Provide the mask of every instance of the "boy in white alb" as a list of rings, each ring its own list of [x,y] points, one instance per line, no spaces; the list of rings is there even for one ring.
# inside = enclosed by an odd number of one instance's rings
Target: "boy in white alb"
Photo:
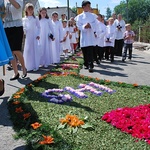
[[[97,60],[98,59],[101,61],[103,57],[104,49],[104,37],[106,33],[106,25],[102,22],[103,16],[100,14],[96,15],[98,16],[97,20],[97,24],[96,33],[95,32],[96,36],[96,46],[97,44],[96,49],[97,47],[96,52],[97,56],[96,57],[98,56]]]
[[[93,72],[94,65],[93,64],[93,46],[95,46],[95,38],[94,34],[96,25],[96,19],[97,18],[93,17],[93,14],[89,12],[91,8],[90,5],[92,4],[88,1],[83,1],[82,3],[83,13],[79,14],[76,18],[76,24],[80,31],[80,46],[82,50],[83,54],[84,62],[85,69],[89,69],[89,72]]]
[[[106,33],[104,39],[105,54],[105,59],[109,60],[109,56],[110,54],[110,59],[112,63],[114,60],[114,49],[115,35],[115,26],[113,25],[114,19],[113,18],[109,18],[108,20],[108,24],[106,28]]]

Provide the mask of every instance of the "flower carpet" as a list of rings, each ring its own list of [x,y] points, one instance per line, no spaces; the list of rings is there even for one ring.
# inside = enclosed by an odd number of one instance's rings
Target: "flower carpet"
[[[107,80],[102,80],[98,78],[94,78],[87,76],[80,75],[79,72],[82,67],[83,61],[80,57],[81,53],[78,53],[76,57],[71,58],[31,83],[20,89],[14,94],[8,103],[8,107],[14,126],[16,132],[15,139],[22,138],[27,142],[28,149],[45,150],[109,150],[116,149],[114,150],[126,149],[141,150],[150,148],[150,87],[146,86],[140,86],[137,84],[128,84],[120,82],[114,82]]]

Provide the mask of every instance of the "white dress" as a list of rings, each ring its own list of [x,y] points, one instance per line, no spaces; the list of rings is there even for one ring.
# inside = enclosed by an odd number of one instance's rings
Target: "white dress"
[[[70,47],[70,44],[69,33],[65,41],[63,43],[62,41],[62,46],[63,50],[67,50],[68,49],[69,51]],[[67,32],[68,30],[69,32],[69,28],[68,27],[64,27],[66,28],[63,28],[63,36],[64,38]]]
[[[63,40],[63,36],[62,33],[63,27],[61,22],[59,21],[55,21],[55,23],[52,19],[52,24],[54,33],[54,37],[55,39],[56,40],[52,41],[52,63],[59,63],[60,61],[60,55],[62,52],[62,46],[60,42],[61,41]]]
[[[40,65],[48,66],[49,65],[52,63],[52,39],[49,38],[49,34],[55,35],[54,34],[51,20],[50,19],[42,18],[43,19],[39,20],[41,29],[40,36],[40,42],[41,48],[40,46],[41,54]]]
[[[24,50],[23,56],[24,56],[25,65],[27,69],[27,71],[30,71],[35,69],[37,70],[39,66],[40,62],[38,48],[38,43],[39,41],[35,38],[38,36],[40,36],[40,24],[38,18],[36,18],[32,16],[28,16],[28,17],[23,18],[23,24],[24,32],[26,36]]]
[[[71,35],[70,43],[76,43],[76,37],[75,26],[71,27],[70,25],[69,30],[69,31]]]

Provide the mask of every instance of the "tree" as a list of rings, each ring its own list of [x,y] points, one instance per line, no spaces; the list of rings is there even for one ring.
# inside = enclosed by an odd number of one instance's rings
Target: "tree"
[[[71,8],[73,12],[77,12],[77,8],[75,7],[73,7]]]
[[[108,20],[111,16],[112,11],[111,10],[108,6],[107,8],[106,11],[106,19]]]
[[[129,22],[132,23],[136,20],[141,20],[143,21],[147,20],[150,15],[150,0],[128,0],[128,10],[129,18]],[[120,2],[120,5],[116,6],[114,9],[114,10],[116,13],[117,14],[121,13],[125,21],[127,21],[127,5],[126,0],[124,0]]]

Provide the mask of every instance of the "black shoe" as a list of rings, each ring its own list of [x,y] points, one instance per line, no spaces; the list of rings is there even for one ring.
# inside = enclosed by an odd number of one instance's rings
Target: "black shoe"
[[[93,68],[91,66],[89,69],[90,74],[91,73],[93,72]]]
[[[96,64],[100,64],[100,63],[97,59]]]
[[[19,72],[17,75],[9,79],[12,80],[10,81],[18,79],[20,75]]]
[[[111,59],[111,62],[114,62],[114,59]]]
[[[27,76],[27,73],[23,75],[20,77],[25,78]]]
[[[2,80],[3,84],[3,88],[0,92],[0,96],[2,96],[4,94],[5,90],[4,83],[5,83],[3,79]]]
[[[26,73],[21,76],[23,78],[25,78],[27,75],[27,70],[26,68]]]
[[[11,67],[13,66],[9,65],[7,66],[7,70],[9,70],[9,71],[14,69]]]

